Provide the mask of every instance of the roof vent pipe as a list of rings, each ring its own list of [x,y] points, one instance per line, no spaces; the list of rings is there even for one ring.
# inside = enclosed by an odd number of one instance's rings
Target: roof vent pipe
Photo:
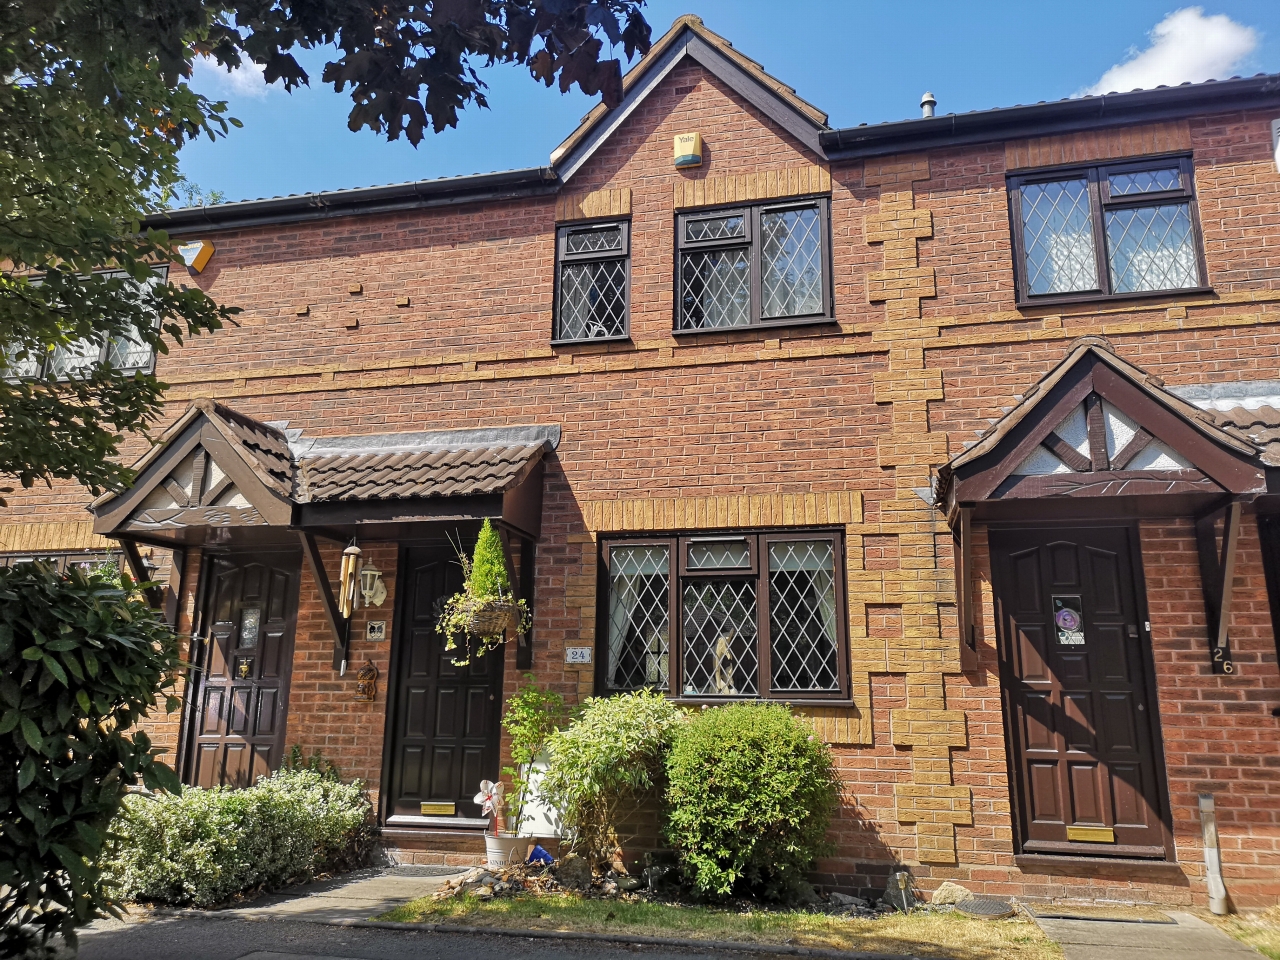
[[[923,96],[920,104],[923,118],[932,118],[935,114],[935,109],[937,101],[932,92],[926,91]]]

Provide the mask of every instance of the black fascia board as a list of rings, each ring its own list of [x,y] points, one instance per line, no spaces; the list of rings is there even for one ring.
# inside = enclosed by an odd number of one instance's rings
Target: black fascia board
[[[216,229],[222,230],[402,211],[555,194],[559,188],[559,179],[548,166],[370,187],[330,191],[171,210],[145,219],[143,226],[166,231],[175,236]]]
[[[1020,139],[1133,124],[1185,118],[1199,114],[1229,110],[1280,107],[1280,73],[1252,77],[1102,95],[1067,100],[837,129],[821,134],[822,145],[829,160],[856,159],[1014,139]]]

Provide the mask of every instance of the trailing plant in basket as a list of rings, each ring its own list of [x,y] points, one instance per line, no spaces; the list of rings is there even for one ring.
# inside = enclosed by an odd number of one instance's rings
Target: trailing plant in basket
[[[531,619],[526,600],[515,598],[511,589],[504,549],[498,534],[487,518],[483,524],[471,558],[458,549],[459,560],[464,572],[464,590],[446,599],[436,626],[446,640],[446,650],[463,652],[453,663],[464,666],[474,656],[481,656],[505,643],[509,631],[517,634],[527,632]]]

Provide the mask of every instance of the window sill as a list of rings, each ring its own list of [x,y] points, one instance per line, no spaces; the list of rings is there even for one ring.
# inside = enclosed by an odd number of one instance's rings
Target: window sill
[[[1143,300],[1166,300],[1189,296],[1198,298],[1214,295],[1214,289],[1209,286],[1196,287],[1159,291],[1145,291],[1119,294],[1091,292],[1074,294],[1050,295],[1028,299],[1019,299],[1015,305],[1018,310],[1023,311],[1040,307],[1062,306],[1077,304],[1124,302]]]
[[[587,346],[598,344],[609,344],[630,342],[631,338],[629,334],[625,334],[618,336],[581,339],[554,339],[549,342],[550,347]]]
[[[749,333],[753,331],[824,325],[835,325],[838,321],[832,316],[821,316],[779,320],[763,321],[737,326],[684,329],[676,329],[672,331],[673,336],[681,338],[702,335],[733,333]]]

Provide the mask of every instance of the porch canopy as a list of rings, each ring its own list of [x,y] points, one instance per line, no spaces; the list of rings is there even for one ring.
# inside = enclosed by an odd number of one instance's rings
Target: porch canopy
[[[1165,388],[1163,381],[1117,355],[1111,344],[1100,336],[1076,340],[1066,357],[970,446],[939,470],[934,502],[945,514],[957,540],[957,601],[964,655],[974,649],[970,524],[974,522],[1132,519],[1138,517],[1189,517],[1195,519],[1201,570],[1210,622],[1218,646],[1225,645],[1240,510],[1268,492],[1268,471],[1275,451],[1255,441],[1253,433],[1238,426],[1239,416],[1202,408]]]
[[[144,578],[137,543],[183,551],[192,546],[299,544],[315,562],[314,538],[396,540],[428,536],[450,524],[494,520],[507,536],[535,542],[540,532],[544,458],[560,441],[560,426],[522,426],[359,435],[308,437],[284,423],[261,422],[214,400],[195,400],[134,468],[137,478],[129,489],[101,496],[90,505],[95,533],[122,541],[136,576]]]

